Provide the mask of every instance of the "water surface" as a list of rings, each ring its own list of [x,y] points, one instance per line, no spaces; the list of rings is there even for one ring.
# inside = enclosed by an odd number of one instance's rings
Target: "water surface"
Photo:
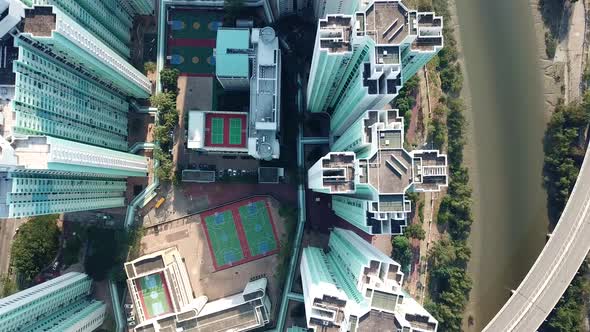
[[[469,269],[475,282],[467,315],[473,316],[475,323],[469,330],[479,332],[509,298],[509,289],[515,289],[524,277],[543,247],[548,224],[545,192],[542,186],[542,164],[543,160],[542,139],[545,128],[542,77],[538,61],[533,20],[528,0],[456,0],[459,28],[464,54],[468,88],[471,98],[471,107],[468,117],[473,124],[473,134],[468,137],[472,151],[466,158],[474,160],[473,177],[476,222],[472,230],[472,259]]]

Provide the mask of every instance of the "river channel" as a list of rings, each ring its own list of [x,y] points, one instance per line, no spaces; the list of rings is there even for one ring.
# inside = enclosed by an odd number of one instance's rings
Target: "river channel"
[[[502,306],[509,296],[511,289],[515,289],[524,277],[543,247],[548,225],[545,191],[542,186],[542,167],[543,159],[542,140],[545,128],[542,75],[538,62],[537,48],[532,14],[528,0],[456,0],[460,37],[464,53],[467,89],[471,100],[471,107],[467,116],[472,123],[467,159],[472,161],[472,175],[475,201],[474,212],[476,217],[471,236],[472,258],[469,268],[474,284],[466,315],[471,316],[474,323],[466,330],[479,332]]]

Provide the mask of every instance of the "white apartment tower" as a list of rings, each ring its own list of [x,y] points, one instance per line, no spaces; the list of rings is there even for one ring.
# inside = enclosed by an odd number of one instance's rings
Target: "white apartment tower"
[[[390,330],[395,327],[400,331],[411,332],[436,332],[439,323],[402,289],[403,274],[399,264],[364,240],[352,231],[336,228],[330,233],[329,250],[312,247],[303,248],[300,269],[304,296],[307,327],[315,331],[375,331]]]

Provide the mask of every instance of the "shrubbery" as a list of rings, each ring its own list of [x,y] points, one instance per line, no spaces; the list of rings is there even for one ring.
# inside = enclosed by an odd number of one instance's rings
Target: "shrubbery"
[[[446,235],[429,250],[430,278],[430,300],[425,306],[439,322],[439,330],[444,331],[460,331],[465,307],[472,285],[472,281],[465,271],[471,255],[467,242],[473,220],[471,208],[472,202],[468,171],[463,165],[463,148],[465,143],[464,132],[466,122],[464,116],[464,104],[458,96],[462,88],[463,78],[460,66],[457,62],[458,54],[449,13],[447,0],[433,0],[433,6],[436,13],[444,16],[445,24],[444,30],[445,46],[437,56],[437,69],[441,82],[441,87],[446,96],[441,98],[443,106],[435,111],[435,115],[430,128],[430,137],[437,148],[442,148],[447,141],[450,178],[448,192],[441,204],[437,217],[437,223],[446,227],[450,235]],[[446,113],[446,128],[443,120]]]
[[[60,231],[57,225],[57,215],[36,216],[20,226],[19,231],[12,245],[11,252],[11,266],[19,277],[27,283],[32,281],[41,271],[41,270],[49,265],[55,257],[59,248],[59,241]]]
[[[557,223],[574,186],[585,155],[585,133],[590,122],[590,96],[587,91],[582,102],[574,102],[567,105],[558,105],[553,113],[546,132],[544,146],[545,155],[544,166],[545,177],[544,181],[547,191],[551,223]],[[588,299],[590,295],[590,280],[588,263],[586,260],[582,265],[568,288],[556,306],[547,319],[543,327],[545,331],[556,332],[568,332],[581,331],[585,329],[584,321],[588,310]]]
[[[179,115],[176,107],[177,89],[177,80],[180,72],[176,69],[165,68],[160,73],[160,82],[164,91],[150,97],[150,102],[152,106],[158,108],[158,122],[154,130],[154,140],[158,143],[158,147],[154,151],[154,158],[160,162],[160,166],[156,170],[156,176],[162,181],[174,181],[175,178],[174,167],[170,151],[174,143],[172,139],[173,132],[179,121]]]
[[[548,202],[551,212],[550,219],[555,223],[564,207],[576,181],[585,153],[583,135],[590,121],[590,96],[587,92],[582,102],[576,102],[565,105],[558,105],[555,110],[548,125],[545,137],[544,148],[545,153],[544,168],[545,176],[544,181],[548,194]]]

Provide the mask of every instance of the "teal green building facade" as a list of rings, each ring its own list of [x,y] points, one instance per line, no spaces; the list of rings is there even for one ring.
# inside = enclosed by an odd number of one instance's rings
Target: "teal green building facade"
[[[331,231],[327,250],[315,247],[307,247],[303,249],[300,268],[303,291],[307,327],[315,331],[344,331],[357,332],[386,330],[396,326],[397,331],[418,332],[435,332],[439,326],[437,320],[402,289],[403,276],[400,265],[352,231],[339,228],[335,228]]]
[[[329,15],[319,21],[307,90],[307,109],[312,112],[327,112],[332,115],[331,126],[332,135],[339,136],[367,109],[382,109],[396,97],[405,82],[413,76],[443,48],[442,18],[430,12],[421,12],[410,10],[399,0],[375,0],[352,15]]]
[[[2,149],[0,160],[0,218],[18,218],[38,215],[120,207],[124,206],[128,177],[146,177],[148,167],[148,158],[128,153],[128,114],[132,100],[148,98],[151,92],[151,82],[128,62],[134,16],[149,10],[151,1],[33,0],[0,0],[15,8],[25,5],[11,30],[0,38],[0,44],[14,60],[3,69],[0,85],[9,87],[12,95],[0,102],[2,112],[0,145]]]
[[[94,300],[90,297],[92,281],[85,273],[71,272],[4,298],[0,299],[0,332],[32,331],[90,332],[101,326],[106,315],[106,305],[102,302]]]
[[[406,196],[406,192],[436,192],[448,185],[447,158],[437,150],[419,150],[407,151],[404,146],[404,127],[403,118],[398,116],[397,110],[368,110],[351,125],[331,146],[331,152],[315,163],[308,171],[308,185],[313,191],[332,194],[332,209],[335,214],[369,235],[382,234],[402,234],[407,224],[407,216],[412,211],[411,202]]]

